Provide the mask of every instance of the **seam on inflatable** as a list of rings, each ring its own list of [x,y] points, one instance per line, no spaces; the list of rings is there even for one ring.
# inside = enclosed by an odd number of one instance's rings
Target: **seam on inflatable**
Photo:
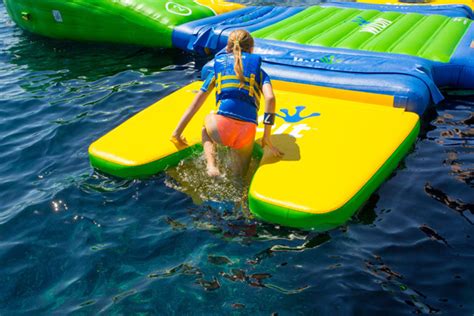
[[[343,9],[336,14],[334,15],[342,15],[339,17],[337,17],[336,23],[331,26],[330,28],[322,30],[318,28],[316,34],[312,36],[309,40],[307,40],[302,44],[311,45],[312,45],[313,40],[314,41],[323,34],[331,31],[342,24],[348,19],[351,19],[363,12],[362,10],[355,10],[352,14],[350,13],[346,16],[347,12]],[[326,20],[319,23],[317,24],[319,24],[323,23],[328,21]],[[333,20],[336,17],[332,17]]]
[[[272,25],[268,25],[258,30],[254,31],[252,35],[256,37],[260,37],[260,38],[269,36],[273,33],[275,33],[275,30],[281,30],[281,27],[286,25],[288,23],[292,22],[293,20],[297,21],[301,21],[302,20],[301,16],[304,17],[310,15],[313,10],[309,10],[312,8],[308,8],[289,16],[284,19],[278,21]],[[282,12],[282,15],[285,15],[287,11],[286,10]],[[299,19],[294,17],[299,16]]]
[[[363,47],[364,47],[366,43],[370,42],[370,40],[371,40],[377,37],[378,36],[373,36],[368,38],[359,45],[356,49],[359,50],[363,50],[362,46]],[[386,28],[389,28],[394,24],[397,19],[398,21],[399,15],[392,23],[392,25],[390,25]],[[379,16],[383,18],[384,14],[391,13],[389,12],[382,12],[384,13]],[[383,30],[380,34],[380,35],[383,34]],[[394,12],[397,13],[399,12]]]
[[[411,21],[412,17],[417,17],[417,15],[415,14],[404,14],[398,22],[398,28],[404,28],[406,27],[408,31],[412,26],[418,22],[420,20],[418,20],[414,22],[410,25],[407,23]],[[372,43],[370,43],[373,47],[377,47],[378,43],[386,41],[387,38],[394,37],[398,40],[399,36],[394,36],[393,31],[389,30],[388,32],[384,32],[382,35],[377,38],[378,42],[376,41],[372,41]],[[387,49],[393,44],[390,44],[390,46],[385,46],[383,50],[382,51],[387,53]],[[404,34],[405,32],[406,31],[401,31],[398,33]]]
[[[420,57],[431,59],[431,56],[433,56],[433,47],[431,47],[432,42],[435,37],[440,33],[451,20],[450,18],[446,18],[446,20],[436,29],[437,30],[430,35],[426,40],[425,44],[417,51],[416,56],[420,56]],[[425,51],[429,51],[429,54],[426,55],[426,57],[424,55]],[[429,50],[427,49],[430,48]]]
[[[311,32],[311,29],[315,29],[322,23],[327,19],[331,18],[334,15],[338,13],[339,9],[337,8],[324,8],[315,14],[312,13],[308,16],[303,19],[299,22],[295,24],[290,26],[290,29],[300,25],[303,26],[293,33],[285,31],[288,29],[288,25],[285,25],[285,28],[280,31],[289,34],[281,37],[280,41],[287,41],[287,40],[297,42],[294,39],[299,37],[306,33]],[[311,25],[310,27],[305,29],[304,26]]]
[[[347,34],[338,39],[337,41],[332,44],[332,47],[336,47],[335,48],[339,47],[340,43],[342,43],[347,39],[349,39],[352,35],[360,30],[360,28],[356,25],[353,30],[352,30]],[[378,15],[377,12],[376,14],[370,17],[369,19],[372,19]],[[366,12],[369,12],[374,10],[370,10]]]
[[[367,50],[366,47],[370,45],[373,42],[377,40],[381,41],[382,40],[385,38],[385,34],[387,34],[384,29],[384,32],[381,32],[378,36],[374,36],[363,43],[360,47],[361,50]],[[388,26],[386,30],[389,31],[387,30],[393,29],[395,25],[401,21],[406,15],[407,14],[400,13],[400,14],[392,23],[392,25]]]
[[[288,24],[294,21],[293,20],[289,21],[286,19],[280,22],[280,28],[273,33],[277,34],[273,38],[277,40],[285,41],[291,38],[300,36],[301,34],[300,32],[304,25],[306,25],[310,22],[315,21],[319,21],[330,16],[331,12],[335,12],[337,8],[331,8],[331,10],[317,6],[313,8],[315,9],[310,8],[305,10],[301,13],[296,15],[300,19],[295,23],[289,26]],[[286,30],[296,28],[298,29],[293,33]],[[267,36],[272,36],[272,31],[270,31]],[[304,16],[302,13],[305,13]]]
[[[417,27],[421,24],[426,20],[428,16],[423,16],[417,23],[413,24],[410,28],[405,31],[405,34],[404,34],[397,39],[394,43],[387,48],[386,52],[389,53],[396,53],[395,51],[398,45],[402,43],[406,37],[408,37],[413,31],[417,29]]]

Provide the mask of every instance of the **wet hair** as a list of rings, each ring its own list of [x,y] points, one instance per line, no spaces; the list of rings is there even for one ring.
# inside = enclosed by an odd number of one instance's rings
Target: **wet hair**
[[[244,30],[233,30],[229,36],[228,42],[226,48],[228,53],[233,53],[235,61],[234,64],[234,70],[240,81],[240,86],[243,87],[245,82],[242,59],[242,52],[250,53],[254,46],[254,40],[248,31]]]

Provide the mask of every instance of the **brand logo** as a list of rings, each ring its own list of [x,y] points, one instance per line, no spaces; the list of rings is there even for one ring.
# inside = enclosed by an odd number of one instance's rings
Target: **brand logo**
[[[337,58],[333,55],[327,55],[315,61],[318,62],[328,64],[342,63],[342,59],[335,59]]]
[[[376,35],[383,31],[386,28],[392,24],[392,21],[382,18],[378,18],[371,22],[368,21],[362,17],[359,16],[354,19],[351,22],[357,23],[362,28],[358,31],[361,32],[365,32],[370,33]]]
[[[315,112],[309,115],[305,116],[301,116],[302,111],[307,107],[305,106],[299,105],[301,106],[295,106],[295,114],[291,115],[289,114],[289,110],[284,108],[279,111],[285,115],[283,116],[281,115],[277,113],[276,112],[276,116],[283,119],[285,122],[290,123],[297,123],[305,119],[312,117],[320,116],[320,113]]]
[[[337,59],[335,55],[326,55],[322,57],[317,59],[313,58],[309,59],[298,57],[294,57],[293,60],[297,62],[312,62],[330,64],[340,63],[344,61],[341,59]]]
[[[192,10],[191,9],[187,7],[182,5],[175,2],[170,1],[166,3],[166,10],[170,13],[177,15],[184,16],[188,16],[192,14]]]
[[[356,18],[351,21],[351,22],[355,22],[356,23],[360,26],[362,26],[371,23],[364,18],[360,16],[357,16]]]
[[[314,112],[308,115],[302,115],[302,113],[306,108],[306,106],[300,105],[294,107],[294,114],[290,114],[289,109],[285,108],[280,109],[280,113],[276,113],[276,116],[284,121],[284,123],[278,126],[274,125],[272,129],[274,129],[273,134],[282,134],[286,132],[291,128],[292,128],[288,134],[296,138],[300,138],[304,136],[302,133],[305,131],[308,131],[315,128],[312,128],[306,124],[295,124],[302,122],[302,121],[312,117],[316,117],[320,116],[320,113]],[[263,122],[263,114],[259,118],[259,122]],[[259,128],[258,131],[263,132],[265,128]]]

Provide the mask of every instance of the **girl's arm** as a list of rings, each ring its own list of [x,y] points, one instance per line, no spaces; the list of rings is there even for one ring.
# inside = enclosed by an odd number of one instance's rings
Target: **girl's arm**
[[[213,88],[213,85],[206,91],[199,90],[199,91],[190,105],[183,115],[180,121],[171,136],[171,141],[177,145],[183,147],[188,146],[186,139],[182,135],[182,133],[188,124],[194,116],[202,106],[209,95]]]
[[[264,108],[265,113],[275,113],[276,99],[273,92],[272,85],[268,83],[265,83],[262,88],[263,93],[265,101],[265,110]],[[272,143],[270,138],[271,134],[272,125],[264,125],[264,133],[262,141],[262,147],[267,147],[275,157],[282,157],[283,153],[276,147]]]

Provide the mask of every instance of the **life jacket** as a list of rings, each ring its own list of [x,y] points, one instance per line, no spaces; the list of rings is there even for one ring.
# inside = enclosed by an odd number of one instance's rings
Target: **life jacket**
[[[214,71],[216,79],[216,100],[218,104],[223,100],[228,99],[237,99],[253,105],[258,109],[260,103],[262,74],[261,69],[261,65],[262,61],[260,56],[242,52],[242,56],[243,74],[245,78],[244,86],[240,87],[241,83],[239,78],[234,71],[234,65],[235,59],[233,55],[228,53],[216,56],[214,67]]]

